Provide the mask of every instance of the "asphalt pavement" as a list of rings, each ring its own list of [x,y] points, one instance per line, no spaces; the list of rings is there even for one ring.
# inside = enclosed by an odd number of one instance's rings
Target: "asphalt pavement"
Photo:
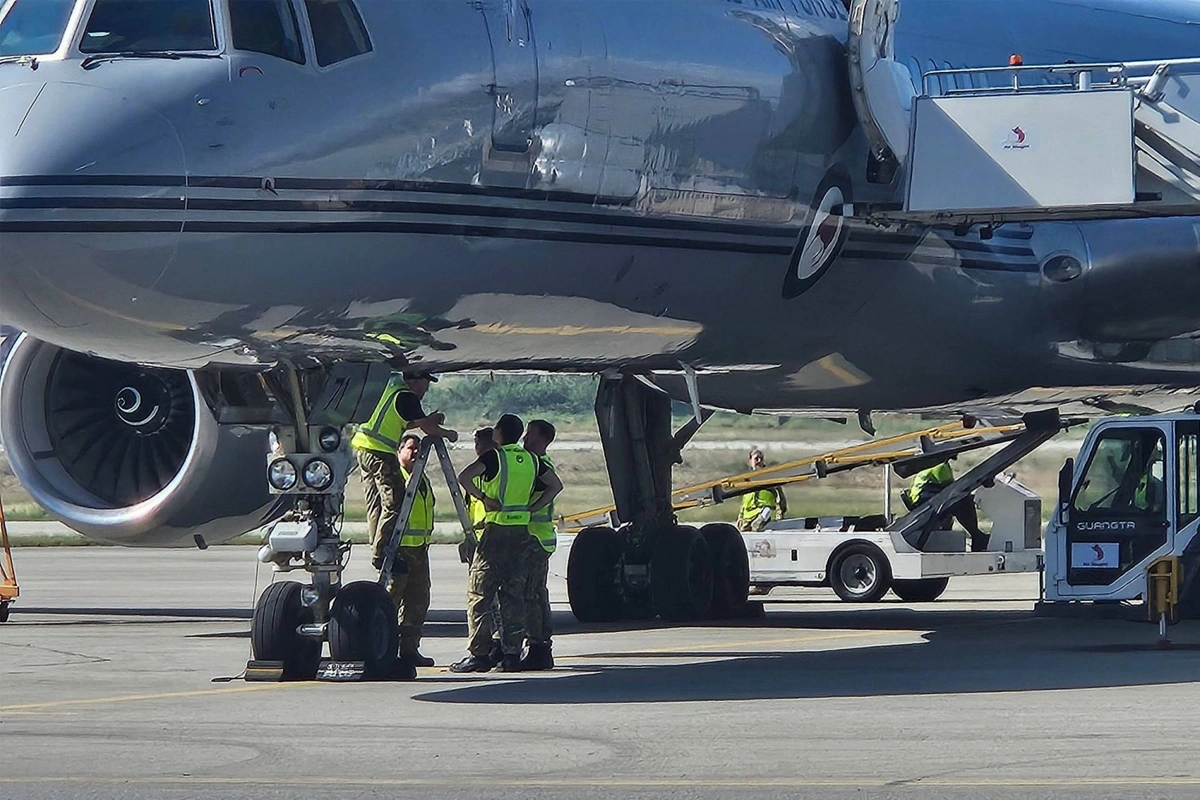
[[[465,569],[452,546],[433,547],[433,608],[422,650],[438,662],[412,682],[355,684],[254,684],[236,680],[249,655],[248,619],[253,598],[273,577],[253,561],[253,547],[215,547],[203,552],[104,548],[21,548],[15,554],[22,595],[0,632],[0,797],[7,798],[499,798],[965,798],[1200,797],[1200,625],[1185,622],[1171,629],[1176,649],[1154,650],[1155,626],[1127,621],[1035,619],[1036,575],[1010,575],[957,579],[937,603],[846,606],[824,589],[772,593],[762,619],[677,627],[652,622],[582,627],[568,613],[560,557],[552,580],[558,667],[552,673],[455,676],[444,667],[465,653]],[[347,579],[371,577],[358,547]]]

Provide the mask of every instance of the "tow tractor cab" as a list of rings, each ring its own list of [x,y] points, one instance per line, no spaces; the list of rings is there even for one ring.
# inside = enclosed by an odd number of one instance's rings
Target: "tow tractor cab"
[[[1088,433],[1077,460],[1068,460],[1061,472],[1058,509],[1047,526],[1045,547],[1046,565],[1045,599],[1050,602],[1079,600],[1116,601],[1139,598],[1146,592],[1146,571],[1151,563],[1165,556],[1179,556],[1182,565],[1181,598],[1184,614],[1198,604],[1200,543],[1193,545],[1200,522],[1200,414],[1187,413],[1141,417],[1121,417],[1099,421]]]

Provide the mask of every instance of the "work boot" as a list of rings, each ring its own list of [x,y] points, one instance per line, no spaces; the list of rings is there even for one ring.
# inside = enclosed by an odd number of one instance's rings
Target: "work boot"
[[[504,654],[500,663],[496,668],[497,672],[511,673],[523,671],[521,660],[519,656],[514,654]]]
[[[494,666],[501,664],[504,657],[503,649],[499,640],[493,640],[492,645],[487,657]]]
[[[401,654],[401,658],[408,659],[415,667],[431,667],[435,665],[434,659],[425,656],[419,653],[419,651],[415,651],[407,654]]]
[[[450,671],[456,673],[473,673],[477,672],[481,673],[490,671],[494,665],[489,658],[470,655],[467,657],[453,664],[449,668]]]
[[[521,671],[541,671],[553,669],[554,665],[552,653],[552,647],[550,642],[530,642],[526,656],[521,661]]]
[[[393,668],[389,676],[391,680],[405,681],[417,679],[417,668],[410,658],[405,656],[399,656],[393,663]]]
[[[972,552],[987,552],[990,540],[990,535],[982,533],[976,535],[972,535],[971,548]]]

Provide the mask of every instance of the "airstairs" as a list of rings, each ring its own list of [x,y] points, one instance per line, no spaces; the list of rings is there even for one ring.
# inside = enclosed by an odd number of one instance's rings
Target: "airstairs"
[[[856,207],[853,214],[879,222],[960,225],[1046,220],[1200,215],[1200,59],[1076,64],[1024,65],[1016,55],[1011,65],[987,68],[934,70],[924,73],[917,91],[907,68],[895,60],[892,40],[899,6],[896,0],[855,0],[852,7],[849,55],[856,106],[877,158],[898,167],[905,183],[901,202]]]

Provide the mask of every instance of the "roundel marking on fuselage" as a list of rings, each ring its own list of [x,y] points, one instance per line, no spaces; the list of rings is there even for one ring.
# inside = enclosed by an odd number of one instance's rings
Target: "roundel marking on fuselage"
[[[841,166],[834,166],[825,175],[814,194],[810,220],[800,233],[790,258],[784,280],[782,292],[784,298],[792,299],[807,291],[828,269],[840,254],[847,238],[849,227],[842,213],[843,206],[851,202],[849,175]]]

